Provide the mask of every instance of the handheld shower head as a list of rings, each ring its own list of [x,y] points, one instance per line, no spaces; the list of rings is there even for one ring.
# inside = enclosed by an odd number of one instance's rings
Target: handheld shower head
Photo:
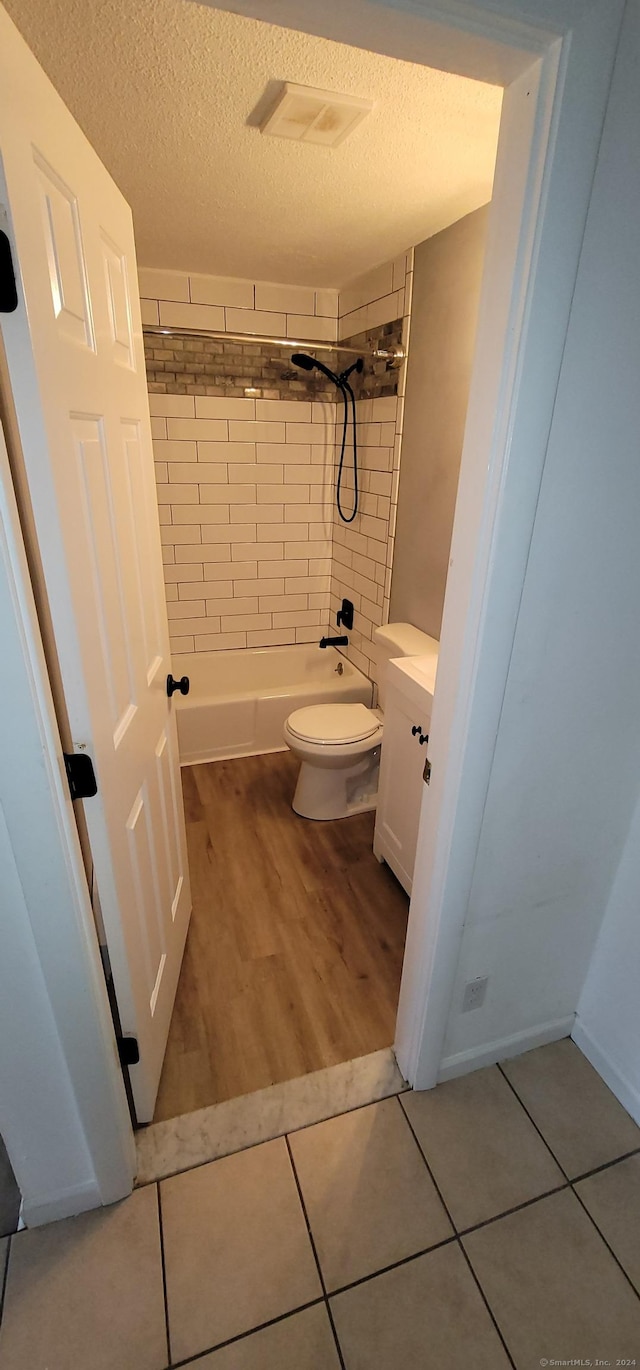
[[[309,371],[317,369],[321,372],[339,388],[342,388],[342,380],[321,361],[304,353],[294,353],[291,358],[292,363],[302,369]]]
[[[303,353],[296,353],[291,356],[291,363],[304,370],[311,371],[316,365],[316,361],[310,355]]]

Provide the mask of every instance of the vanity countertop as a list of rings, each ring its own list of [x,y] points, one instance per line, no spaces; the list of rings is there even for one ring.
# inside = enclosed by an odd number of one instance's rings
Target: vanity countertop
[[[426,654],[415,657],[391,659],[388,668],[388,682],[402,692],[405,696],[418,705],[423,702],[425,693],[433,698],[435,687],[438,659],[437,649]]]

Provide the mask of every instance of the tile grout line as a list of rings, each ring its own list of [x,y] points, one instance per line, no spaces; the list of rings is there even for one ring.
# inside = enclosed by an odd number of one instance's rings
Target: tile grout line
[[[7,1254],[0,1293],[0,1325],[1,1325],[4,1313],[5,1300],[8,1281],[9,1265],[12,1250],[13,1238],[14,1234],[9,1234],[8,1241]]]
[[[502,1345],[512,1370],[517,1370],[514,1360],[492,1309],[464,1247],[450,1211],[446,1203],[406,1111],[398,1098],[399,1106],[442,1205],[453,1230],[455,1241],[467,1265],[499,1339]]]
[[[571,1187],[568,1181],[535,1195],[531,1198],[513,1206],[467,1228],[461,1229],[458,1235],[462,1238],[470,1235],[498,1221],[503,1218],[511,1216],[555,1194],[563,1192]]]
[[[167,1290],[166,1267],[163,1224],[162,1209],[162,1202],[160,1188],[160,1184],[157,1182],[157,1201],[162,1279],[165,1323],[165,1331],[167,1347],[167,1364],[171,1367],[172,1359]]]
[[[507,1357],[512,1370],[517,1370],[516,1364],[510,1352],[506,1341],[477,1274],[473,1266],[470,1258],[459,1236],[458,1238],[458,1245],[467,1266],[489,1315]]]
[[[451,1236],[424,1248],[418,1250],[372,1272],[331,1290],[329,1297],[337,1297],[375,1279],[379,1276],[390,1272],[424,1256],[456,1242],[457,1235],[454,1231]]]
[[[192,1356],[186,1359],[171,1363],[170,1370],[180,1370],[184,1367],[195,1365],[204,1357],[248,1339],[253,1335],[285,1321],[292,1317],[313,1307],[324,1305],[324,1297],[319,1297],[249,1329],[232,1337],[208,1347]]]
[[[497,1068],[498,1070],[542,1141],[545,1147],[560,1170],[568,1185],[572,1183],[570,1177],[558,1158],[524,1102],[520,1097],[515,1087],[503,1069],[501,1063],[497,1062]]]
[[[555,1162],[567,1180],[569,1188],[585,1213],[629,1285],[636,1296],[640,1300],[640,1292],[636,1287],[613,1249],[604,1235],[575,1187],[582,1180],[591,1175],[599,1173],[631,1155],[637,1154],[640,1148],[635,1149],[634,1151],[605,1164],[572,1180],[554,1152],[512,1083],[502,1068],[501,1064],[497,1062],[498,1068],[538,1134],[541,1138]]]
[[[596,1167],[577,1176],[571,1182],[572,1186],[577,1184],[639,1154],[640,1154],[640,1146]]]
[[[632,1290],[638,1299],[640,1299],[640,1292],[636,1287],[607,1239],[599,1227],[595,1219],[580,1196],[575,1189],[573,1185],[570,1185],[572,1192],[589,1219]]]
[[[322,1271],[310,1222],[304,1201],[302,1190],[296,1169],[288,1135],[285,1135],[284,1139],[288,1154],[292,1172],[316,1265],[319,1279],[323,1293],[325,1307],[333,1336],[341,1370],[346,1370],[345,1364],[335,1325],[324,1278]]]

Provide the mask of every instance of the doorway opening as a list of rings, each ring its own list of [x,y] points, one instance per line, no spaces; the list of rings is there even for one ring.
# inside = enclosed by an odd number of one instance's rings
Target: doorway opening
[[[300,382],[290,368],[291,347],[169,332],[145,334],[159,492],[166,577],[174,678],[191,680],[188,697],[175,692],[193,903],[193,912],[154,1116],[157,1121],[392,1046],[415,856],[447,569],[478,311],[488,216],[486,205],[441,229],[409,252],[338,291],[332,330],[367,359],[355,387],[361,510],[346,528],[335,509],[342,419],[321,374]],[[287,720],[306,716],[306,728],[332,726],[339,703],[376,725],[354,767],[300,782],[297,776],[327,741],[304,744]],[[153,294],[168,285],[161,271],[140,271],[145,317],[176,319],[170,303]],[[213,482],[221,503],[188,506],[172,503],[173,488],[187,470],[205,500]],[[319,650],[319,638],[345,632],[336,622],[345,600],[354,604],[354,617],[340,646]],[[241,490],[243,476],[274,500],[257,506],[252,483],[222,523],[224,493]],[[402,351],[403,364],[375,368],[374,350]],[[173,274],[173,291],[196,295],[203,281]],[[258,458],[252,465],[234,461],[239,433],[246,440],[239,456]],[[498,109],[485,137],[495,149]],[[261,487],[262,471],[284,482]],[[208,438],[210,421],[230,428]],[[274,499],[295,490],[295,506]],[[347,467],[346,498],[353,496],[353,477]],[[236,349],[247,374],[238,382]],[[223,296],[224,284],[210,282],[209,290]],[[299,308],[311,292],[298,288]]]
[[[318,226],[320,242],[333,243],[336,207],[347,171],[354,187],[344,248],[303,269],[280,260],[266,284],[255,243],[234,254],[228,275],[213,274],[190,240],[157,268],[147,264],[148,227],[139,231],[140,285],[174,679],[190,679],[190,695],[174,694],[183,782],[193,909],[153,1120],[158,1121],[392,1046],[420,812],[432,693],[399,670],[382,716],[388,658],[431,658],[437,652],[475,333],[502,92],[495,88],[308,37],[304,55],[336,62],[335,79],[365,82],[375,110],[337,163],[322,153],[327,206]],[[271,140],[239,118],[246,96],[237,73],[235,138],[262,158],[251,183],[257,198],[274,155],[289,168],[286,197],[298,206],[319,166],[316,149]],[[280,67],[300,79],[299,38],[287,31],[204,10],[202,24],[256,53],[275,43]],[[350,729],[359,710],[371,736],[356,740],[356,762],[335,772],[326,765],[332,727],[344,716]],[[357,448],[350,433],[345,464],[340,400],[326,366],[344,373],[356,359],[353,385]],[[371,183],[367,169],[375,147],[386,168],[403,160],[393,195]],[[409,625],[414,635],[383,650],[379,630],[387,624]],[[418,195],[408,168],[417,160],[430,187]],[[438,139],[425,135],[436,108],[441,119]],[[349,629],[340,624],[345,601],[354,607]],[[300,366],[301,346],[320,365]]]
[[[280,29],[204,7],[196,13],[210,50],[222,49],[235,122],[228,130],[227,159],[248,148],[259,163],[248,175],[257,198],[279,170],[266,246],[250,236],[217,272],[223,234],[204,253],[196,232],[183,228],[183,241],[156,240],[135,177],[130,186],[138,242],[140,296],[173,677],[192,681],[189,697],[174,696],[185,807],[188,870],[170,880],[183,907],[189,882],[194,909],[181,970],[174,958],[175,1006],[166,992],[151,1085],[132,1094],[139,1122],[159,1121],[393,1045],[435,672],[421,694],[416,678],[397,671],[380,759],[388,659],[437,657],[501,107],[502,89],[319,39]],[[246,47],[298,79],[311,59],[333,67],[335,81],[367,88],[373,107],[354,141],[342,154],[270,140],[259,129],[272,86],[249,104],[242,82]],[[334,718],[341,707],[373,717],[376,728],[363,787],[360,758],[340,817],[294,812],[296,779],[310,744],[282,738],[299,706],[317,711],[325,704]],[[302,207],[322,164],[325,200],[309,264],[287,263],[288,244],[265,280],[282,228],[282,203]],[[155,832],[141,851],[139,795],[123,819],[136,851],[131,884],[153,883],[162,840]],[[329,359],[341,373],[355,358],[353,428],[344,472],[338,397],[323,368]],[[124,1037],[132,1034],[120,997],[125,977],[102,926]],[[396,634],[382,651],[379,632],[389,622],[415,630],[408,645]],[[150,986],[153,1020],[167,959],[163,952]],[[94,909],[99,917],[107,899],[94,865]],[[65,61],[50,37],[44,65]],[[370,178],[371,157],[376,149],[386,176]],[[353,606],[349,632],[339,630],[345,602]],[[323,366],[299,367],[300,346]],[[310,232],[302,224],[295,237],[299,257]],[[329,747],[315,720],[314,752]],[[338,645],[318,651],[325,637]]]
[[[521,307],[528,289],[534,260],[531,235],[527,236],[526,245],[521,235],[523,235],[526,218],[524,206],[528,205],[529,211],[535,220],[539,210],[542,172],[546,162],[549,126],[557,68],[557,61],[552,57],[545,68],[544,62],[542,68],[547,84],[542,92],[536,81],[540,74],[540,69],[535,74],[535,78],[526,81],[527,90],[515,91],[519,80],[513,79],[510,93],[511,101],[510,107],[511,115],[516,107],[522,112],[527,108],[526,103],[519,103],[519,96],[529,96],[533,90],[538,98],[538,117],[534,118],[532,100],[529,108],[533,122],[516,130],[512,122],[506,121],[507,137],[505,133],[502,158],[503,176],[503,183],[514,170],[512,159],[517,146],[520,155],[525,145],[527,150],[527,157],[523,160],[521,156],[518,164],[521,172],[520,180],[511,199],[512,221],[500,224],[500,245],[496,241],[496,234],[494,233],[489,259],[492,265],[494,279],[489,281],[486,294],[491,294],[490,286],[495,285],[495,276],[499,275],[497,246],[502,248],[502,267],[507,262],[513,289],[506,300],[503,296],[493,302],[496,306],[493,312],[489,311],[490,318],[484,317],[484,342],[493,332],[500,345],[494,349],[488,349],[486,356],[482,358],[483,367],[479,368],[477,357],[474,372],[475,388],[477,392],[480,369],[485,373],[479,378],[485,382],[485,397],[489,397],[493,421],[493,445],[491,449],[496,455],[494,474],[504,470],[506,465],[506,457],[495,433],[495,423],[499,428],[502,421],[506,422],[506,415],[497,404],[498,394],[498,384],[504,372],[504,368],[514,360],[513,347],[514,336],[519,346],[524,330],[523,314]],[[473,560],[478,549],[478,539],[482,533],[484,551],[487,552],[492,543],[494,521],[497,516],[497,505],[490,488],[482,512],[476,498],[474,503],[473,492],[467,487],[464,513],[467,517],[473,504],[473,516],[466,526],[465,530],[469,536],[466,561]],[[137,797],[129,810],[123,814],[125,828],[130,836],[130,858],[138,861],[138,871],[143,868],[145,857],[144,839],[145,831],[145,821],[139,822],[149,793],[142,788],[139,792],[140,802]],[[421,1032],[424,1026],[424,994],[419,1005],[415,992],[410,993],[403,988],[405,1003],[404,1019],[401,1011],[401,1027],[399,1033],[401,1055],[405,1053],[408,1026],[415,1037],[419,1026]],[[451,726],[455,703],[458,698],[458,692],[443,690],[442,681],[442,669],[440,669],[438,699],[436,706],[436,716],[440,708],[441,732],[434,725],[434,738],[446,739],[442,744],[448,746],[451,740]],[[75,329],[75,341],[81,346],[93,349],[96,339],[91,330],[92,319],[88,311],[83,318],[82,309],[71,318],[72,311],[68,311],[66,315],[63,308],[62,327],[66,329],[69,339]],[[126,327],[120,328],[123,316],[112,310],[106,333],[111,337],[113,355],[124,368],[128,362],[131,367],[131,352],[127,352],[128,343],[132,340],[127,338]],[[465,615],[460,615],[460,609],[468,607],[471,579],[467,579],[465,586],[461,587],[461,573],[464,567],[459,561],[457,568],[457,583],[455,587],[457,598],[456,606],[458,636],[457,649],[469,644],[469,621]],[[51,502],[47,505],[48,486],[43,495],[38,488],[38,482],[34,479],[31,487],[35,504],[40,504],[36,511],[36,522],[42,535],[42,540],[45,546],[42,560],[52,562],[51,541],[46,547],[46,518],[51,512]],[[412,956],[405,960],[405,981],[409,970],[411,978],[418,967],[418,978],[423,984],[429,969],[430,954],[424,946],[418,956]],[[74,433],[78,449],[83,456],[91,450],[91,443],[95,444],[93,450],[99,450],[101,431],[92,431],[84,428]],[[110,256],[108,252],[109,268],[107,275],[111,292],[111,298],[117,301],[118,289],[124,290],[122,283],[125,273],[121,270],[118,278],[118,261],[117,254]],[[31,320],[31,343],[35,353],[43,345],[38,325],[42,322],[35,305],[41,294],[43,299],[47,293],[35,291],[33,295],[33,316]],[[105,890],[101,880],[100,885],[105,922],[111,919],[114,925],[121,911],[117,907],[117,889],[114,904],[115,911],[107,908],[111,891]],[[417,1052],[415,1046],[406,1052],[406,1059],[412,1058],[411,1068],[407,1072],[412,1080],[417,1081],[421,1078]],[[171,739],[167,733],[161,747],[157,744],[154,753],[157,764],[162,762],[162,756],[168,756],[171,763]],[[445,682],[451,685],[451,670],[455,663],[456,652],[444,653],[446,663]],[[540,37],[538,43],[534,43],[529,50],[547,53],[550,43]],[[507,79],[513,78],[516,72],[526,70],[526,64],[521,61],[519,67],[515,57]],[[126,715],[126,711],[117,722],[122,725],[120,736],[124,736],[125,726],[129,727],[132,715]],[[165,989],[158,975],[164,975],[164,971],[159,963],[153,988]],[[126,953],[126,939],[128,930],[120,918],[122,942]],[[50,186],[60,191],[61,177],[49,177]],[[506,325],[514,320],[514,309],[518,316],[519,326],[509,332]],[[424,935],[424,907],[419,910],[420,936]],[[107,839],[109,838],[109,816],[105,809],[103,826]],[[444,769],[441,773],[440,785],[451,779],[451,772],[447,767],[446,776]],[[159,1000],[157,995],[152,994],[148,1002],[154,1011],[158,1005]],[[19,205],[14,217],[21,224],[23,220],[23,206]],[[473,416],[477,436],[479,414],[477,408],[477,394],[476,397],[476,410]],[[162,998],[162,1013],[158,1017],[166,1016],[167,997]],[[52,340],[45,337],[44,352],[51,356],[51,350],[47,345]],[[37,458],[30,454],[26,459],[37,469]],[[38,355],[38,363],[44,375],[46,371],[43,361],[42,355]],[[72,405],[73,413],[86,412],[80,405]],[[479,589],[481,579],[484,586],[486,577],[474,580],[475,590]],[[215,442],[219,440],[211,431],[205,441]],[[205,503],[214,504],[218,501],[215,495],[210,495]],[[167,429],[166,441],[181,440],[175,433],[170,439]],[[8,347],[11,365],[12,356],[15,363],[15,349]],[[122,961],[131,969],[132,961],[124,956]],[[420,879],[424,880],[425,861],[421,865]],[[210,306],[202,302],[204,307],[215,309],[228,307],[215,305]],[[408,993],[413,1004],[407,1016]],[[116,884],[120,874],[112,863]],[[9,164],[9,182],[14,172],[13,165]],[[184,869],[181,878],[180,890],[184,889]],[[452,600],[451,586],[448,587],[448,602]],[[96,855],[98,845],[92,841],[92,849]],[[11,195],[7,196],[14,214],[14,208]],[[170,783],[165,791],[165,800],[171,789]],[[132,432],[127,439],[132,441],[137,435]],[[53,225],[57,231],[63,218]],[[136,1007],[144,1009],[144,1003],[142,999]],[[8,327],[7,332],[10,342],[12,342],[11,331]],[[417,924],[414,918],[414,945]],[[556,318],[557,332],[562,322]],[[19,402],[24,405],[24,389]],[[531,514],[530,505],[527,503],[526,514]],[[152,871],[154,867],[147,862],[147,870]],[[437,796],[437,803],[441,805],[442,795]],[[76,377],[69,374],[68,378],[70,383]],[[242,442],[240,435],[236,433],[236,441]],[[109,870],[109,862],[107,858],[105,870]],[[164,985],[168,984],[168,976],[165,975]],[[79,306],[83,304],[82,296],[79,297]],[[504,198],[504,183],[500,189]],[[240,503],[235,498],[229,504]],[[49,401],[50,396],[45,394],[45,401]],[[111,239],[111,250],[113,247],[114,235]],[[237,304],[228,308],[241,308]],[[73,216],[66,221],[73,223]],[[45,179],[48,168],[44,167]],[[215,423],[215,418],[211,417],[210,422]],[[38,475],[35,468],[31,474]],[[44,172],[41,164],[38,171]],[[504,208],[504,199],[499,202]],[[460,775],[457,770],[454,780]],[[460,516],[456,525],[460,527]],[[156,668],[155,680],[159,673]],[[81,206],[84,214],[86,206]],[[79,328],[74,320],[79,320]],[[108,840],[104,843],[108,850]],[[529,250],[524,251],[527,243]],[[440,668],[444,665],[441,658]],[[460,562],[466,562],[464,556]],[[458,650],[458,662],[461,654]],[[41,331],[46,334],[46,327]],[[441,815],[442,810],[435,810]],[[496,71],[500,70],[499,62]],[[462,587],[465,593],[460,594]],[[446,637],[446,632],[443,636],[443,642]],[[195,303],[190,299],[187,303]],[[191,440],[184,435],[186,441]],[[212,564],[216,558],[212,556]],[[255,630],[247,628],[247,632]],[[143,1036],[142,1028],[139,1035]],[[256,419],[255,423],[263,421]],[[489,365],[484,363],[488,359]]]

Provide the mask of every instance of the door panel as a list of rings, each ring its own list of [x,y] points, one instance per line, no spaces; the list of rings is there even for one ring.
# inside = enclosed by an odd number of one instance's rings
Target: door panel
[[[127,272],[126,256],[103,232],[101,236],[104,259],[106,296],[108,309],[113,358],[114,362],[131,369],[135,367],[132,333],[131,306]]]
[[[61,332],[65,332],[70,340],[94,348],[94,341],[90,318],[89,299],[82,246],[77,202],[69,188],[38,153],[34,149],[34,159],[41,196],[41,207],[44,239],[46,247],[50,284],[54,314]]]
[[[19,309],[1,322],[74,747],[92,754],[99,794],[84,805],[123,1032],[138,1037],[141,1060],[130,1072],[139,1121],[149,1121],[153,1110],[190,912],[190,898],[175,722],[164,684],[170,662],[132,222],[128,206],[6,15],[0,8],[0,200],[6,211],[20,293]]]

